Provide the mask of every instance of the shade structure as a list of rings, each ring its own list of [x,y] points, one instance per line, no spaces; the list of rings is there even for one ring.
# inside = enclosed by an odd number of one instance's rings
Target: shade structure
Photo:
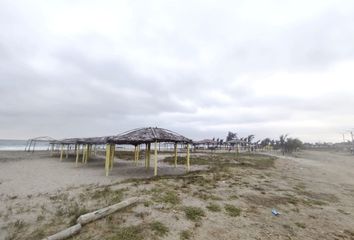
[[[170,130],[154,127],[148,127],[142,128],[135,129],[113,136],[85,138],[70,138],[59,140],[51,141],[52,147],[55,145],[60,145],[60,160],[62,160],[64,153],[67,159],[70,148],[70,145],[75,145],[76,161],[77,166],[80,156],[80,152],[82,152],[82,163],[87,163],[87,161],[90,157],[93,147],[97,145],[105,145],[106,154],[105,155],[105,169],[107,177],[112,169],[116,150],[116,145],[122,145],[129,144],[135,146],[134,157],[136,166],[138,164],[140,149],[141,145],[145,144],[145,165],[146,169],[150,169],[150,164],[151,144],[153,144],[154,166],[154,175],[157,176],[157,144],[162,142],[167,143],[174,143],[175,167],[177,164],[177,145],[179,144],[186,145],[187,155],[186,160],[187,172],[190,168],[190,144],[192,140]]]
[[[149,127],[145,128],[134,129],[115,136],[109,137],[107,139],[108,142],[118,144],[130,144],[135,145],[147,143],[161,142],[172,143],[186,143],[184,144],[192,143],[192,140],[185,137],[175,132],[166,129],[154,127]]]
[[[193,141],[193,145],[217,145],[217,141],[210,139],[205,139],[203,140],[197,141]]]

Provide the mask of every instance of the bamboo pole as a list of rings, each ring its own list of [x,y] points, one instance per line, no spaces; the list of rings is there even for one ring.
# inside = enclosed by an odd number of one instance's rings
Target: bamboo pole
[[[154,176],[157,176],[157,141],[155,141],[154,152]]]
[[[111,146],[110,144],[106,144],[106,156],[105,167],[105,171],[107,177],[109,174],[109,167],[111,152]]]
[[[63,157],[63,147],[64,149],[63,144],[61,144],[61,150],[60,157],[60,161],[62,161]]]
[[[187,171],[190,171],[190,146],[188,142],[187,147]]]
[[[174,162],[176,168],[177,166],[177,143],[175,143],[174,146]]]

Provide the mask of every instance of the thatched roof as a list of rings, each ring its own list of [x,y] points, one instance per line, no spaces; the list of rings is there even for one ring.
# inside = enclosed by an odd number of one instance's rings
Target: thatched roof
[[[119,144],[131,144],[135,145],[145,143],[160,142],[183,143],[191,143],[192,140],[172,131],[166,129],[160,128],[146,127],[148,128],[141,128],[132,130],[112,137],[108,137],[108,142]]]
[[[203,140],[197,141],[193,141],[193,144],[196,145],[216,145],[217,143],[217,141],[210,139],[205,139]]]
[[[107,137],[93,137],[89,138],[68,138],[60,140],[51,141],[50,143],[53,144],[63,144],[67,145],[80,144],[103,144],[107,143]]]

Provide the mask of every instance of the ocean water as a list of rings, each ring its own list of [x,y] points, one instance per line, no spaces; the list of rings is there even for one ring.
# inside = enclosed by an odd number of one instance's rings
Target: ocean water
[[[27,140],[14,140],[0,139],[0,151],[24,151],[26,147],[27,143]],[[48,150],[49,148],[49,144],[45,142],[37,142],[35,148],[35,150]],[[32,151],[32,146],[31,149]]]

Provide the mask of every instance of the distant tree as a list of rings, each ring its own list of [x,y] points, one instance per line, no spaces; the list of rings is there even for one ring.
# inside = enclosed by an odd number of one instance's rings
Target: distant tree
[[[229,131],[227,136],[226,139],[227,142],[232,140],[237,139],[237,133],[234,133]]]
[[[285,147],[286,152],[291,153],[298,150],[303,147],[303,142],[296,138],[295,139],[291,138],[289,138],[286,140]]]
[[[271,145],[271,141],[272,142],[270,138],[267,138],[263,139],[260,143],[261,147],[263,147]]]
[[[246,139],[246,140],[249,144],[252,143],[253,140],[255,136],[253,135],[249,135]]]
[[[279,137],[279,142],[278,142],[283,155],[285,154],[286,148],[284,147],[286,147],[285,143],[286,145],[286,140],[288,135],[286,134],[284,134]]]

